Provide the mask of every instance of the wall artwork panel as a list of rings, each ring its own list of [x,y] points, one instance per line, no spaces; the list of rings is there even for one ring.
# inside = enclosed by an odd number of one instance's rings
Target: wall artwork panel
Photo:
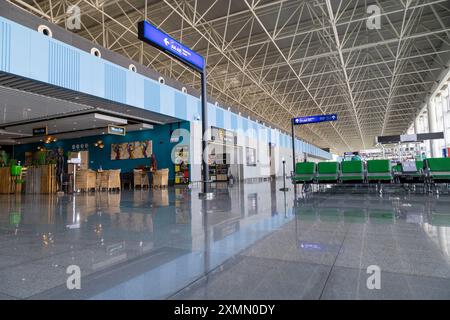
[[[127,142],[115,144],[111,144],[111,160],[120,160],[135,159],[150,158],[152,153],[152,140],[146,140],[144,141],[139,141]]]

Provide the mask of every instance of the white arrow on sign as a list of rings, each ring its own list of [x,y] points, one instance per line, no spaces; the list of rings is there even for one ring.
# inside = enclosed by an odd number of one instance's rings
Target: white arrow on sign
[[[170,42],[169,42],[167,38],[164,38],[164,42],[166,45],[167,46],[168,46]]]

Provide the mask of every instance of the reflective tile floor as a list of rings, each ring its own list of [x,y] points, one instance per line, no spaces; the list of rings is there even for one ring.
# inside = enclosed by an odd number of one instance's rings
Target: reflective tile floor
[[[429,195],[387,190],[383,195],[364,189],[329,189],[295,197],[292,189],[286,193],[280,192],[281,182],[261,182],[217,187],[215,200],[200,201],[197,189],[140,190],[117,193],[96,193],[62,197],[43,195],[0,196],[0,299],[282,299],[450,299],[450,195]],[[81,289],[68,290],[67,282],[73,281],[72,273],[66,271],[75,266],[81,271]],[[369,266],[381,272],[367,273]],[[368,289],[372,285],[380,288]]]

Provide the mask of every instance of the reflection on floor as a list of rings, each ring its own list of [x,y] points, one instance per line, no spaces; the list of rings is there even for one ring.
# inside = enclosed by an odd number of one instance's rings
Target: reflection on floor
[[[294,192],[280,193],[281,182],[263,182],[216,189],[216,198],[211,201],[200,201],[197,189],[141,190],[118,193],[98,193],[59,197],[46,195],[0,196],[0,285],[0,299],[43,298],[124,299],[333,299],[450,298],[450,196],[397,193],[344,192],[331,189],[295,199]],[[80,266],[82,290],[68,290],[66,284],[69,275],[65,272],[70,265]],[[381,289],[369,290],[366,285],[368,265],[378,265],[381,271]]]

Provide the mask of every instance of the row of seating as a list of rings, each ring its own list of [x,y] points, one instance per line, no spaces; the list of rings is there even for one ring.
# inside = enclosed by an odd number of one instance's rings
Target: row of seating
[[[411,170],[411,166],[403,168],[402,163],[392,166],[390,160],[368,160],[366,164],[362,161],[324,162],[315,163],[313,162],[304,162],[296,163],[295,172],[292,173],[292,182],[296,184],[301,183],[390,183],[413,182],[427,182],[436,183],[443,182],[447,183],[450,182],[450,158],[429,158],[423,161],[417,161]]]

